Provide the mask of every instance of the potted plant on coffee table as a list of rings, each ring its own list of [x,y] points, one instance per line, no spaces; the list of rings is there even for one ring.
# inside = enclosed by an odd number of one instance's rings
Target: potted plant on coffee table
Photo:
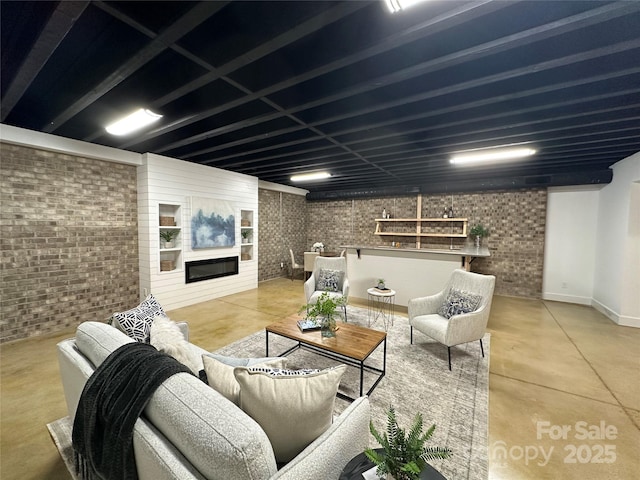
[[[417,413],[410,429],[407,434],[398,424],[394,407],[390,406],[387,412],[387,424],[386,433],[379,433],[370,421],[370,432],[382,448],[382,452],[369,448],[365,450],[365,456],[377,466],[376,473],[381,478],[400,480],[419,480],[421,471],[427,467],[427,461],[432,460],[449,458],[452,453],[450,449],[441,447],[426,447],[425,443],[430,439],[435,429],[435,423],[423,434],[423,419],[421,414]]]
[[[344,296],[331,295],[327,292],[323,292],[315,303],[310,303],[302,306],[299,312],[306,311],[306,319],[313,319],[320,324],[322,337],[334,337],[337,329],[336,320],[338,313],[336,309],[345,305],[346,301]]]

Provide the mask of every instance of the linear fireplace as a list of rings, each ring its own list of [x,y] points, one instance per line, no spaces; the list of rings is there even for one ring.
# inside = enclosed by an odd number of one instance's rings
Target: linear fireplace
[[[238,274],[238,256],[212,259],[192,261],[185,263],[185,284],[221,277]]]

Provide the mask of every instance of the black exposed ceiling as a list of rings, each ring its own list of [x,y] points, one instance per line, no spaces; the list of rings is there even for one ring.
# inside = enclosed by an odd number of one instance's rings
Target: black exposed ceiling
[[[432,1],[392,15],[380,1],[89,2],[1,1],[1,121],[7,124],[129,150],[154,153],[252,175],[264,180],[291,186],[291,174],[326,169],[334,175],[331,179],[296,185],[311,191],[310,198],[319,198],[549,185],[610,182],[610,165],[640,150],[640,1]],[[450,152],[508,144],[530,144],[539,151],[533,159],[489,167],[454,167],[448,161]],[[103,126],[141,106],[165,115],[158,124],[130,137],[112,137]]]

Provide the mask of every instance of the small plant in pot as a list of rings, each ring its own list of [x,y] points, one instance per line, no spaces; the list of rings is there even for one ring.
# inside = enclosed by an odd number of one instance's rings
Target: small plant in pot
[[[332,296],[327,292],[323,292],[318,299],[316,303],[312,303],[304,305],[300,308],[299,312],[306,311],[306,318],[315,320],[320,323],[322,336],[325,337],[334,337],[337,329],[336,318],[339,314],[336,310],[338,307],[342,307],[346,305],[346,300],[344,296]]]
[[[470,235],[474,237],[475,241],[475,246],[480,248],[481,242],[482,237],[488,237],[490,233],[489,229],[485,228],[482,224],[475,224],[470,230]]]
[[[242,239],[242,243],[248,243],[250,231],[248,230],[242,230],[241,233]]]
[[[378,279],[377,288],[383,290],[385,289],[385,280],[384,278],[380,278]]]
[[[430,439],[435,429],[435,423],[423,434],[423,419],[421,414],[417,413],[410,429],[407,434],[398,424],[394,407],[390,406],[387,412],[387,424],[386,433],[379,433],[370,421],[370,432],[376,440],[382,447],[382,452],[377,451],[370,448],[366,449],[364,453],[377,467],[376,474],[381,478],[400,480],[418,480],[421,472],[430,460],[449,458],[452,453],[450,449],[441,447],[425,447],[425,443]]]
[[[177,235],[178,232],[173,230],[163,230],[160,232],[160,236],[164,243],[164,248],[172,248],[173,246],[173,240]]]

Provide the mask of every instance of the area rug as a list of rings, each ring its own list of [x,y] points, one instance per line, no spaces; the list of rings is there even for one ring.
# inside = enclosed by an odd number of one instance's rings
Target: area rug
[[[488,478],[488,380],[490,341],[489,333],[483,339],[485,358],[481,353],[479,341],[452,348],[452,371],[448,371],[447,348],[414,330],[414,345],[410,344],[410,329],[407,317],[396,315],[392,325],[387,329],[387,352],[386,375],[370,395],[373,423],[380,431],[386,428],[387,410],[390,404],[394,406],[400,426],[408,429],[416,413],[420,412],[427,427],[435,423],[436,428],[429,445],[450,447],[454,455],[448,460],[429,462],[448,479],[484,480]],[[220,349],[216,353],[241,357],[257,357],[265,355],[265,332],[261,331]],[[288,355],[290,368],[324,368],[340,363],[303,349],[298,349]],[[341,381],[340,392],[352,397],[359,395],[359,368],[349,367]],[[281,353],[297,343],[270,333],[269,338],[270,355]],[[348,311],[348,323],[368,326],[368,309],[349,306]],[[382,347],[378,347],[365,363],[382,368]],[[375,380],[374,376],[365,372],[364,383],[365,393]],[[336,402],[336,413],[342,412],[350,403],[338,398]],[[384,325],[380,321],[370,327],[382,330]],[[370,447],[379,447],[371,436]]]
[[[397,314],[387,333],[387,354],[386,375],[370,395],[373,424],[381,431],[386,427],[386,412],[389,405],[394,405],[400,426],[407,429],[416,413],[421,412],[427,427],[435,422],[436,428],[429,445],[449,447],[453,452],[451,459],[429,462],[448,479],[486,480],[488,476],[488,375],[490,344],[489,333],[483,339],[485,358],[481,354],[479,341],[452,348],[452,371],[448,371],[447,348],[414,330],[414,345],[410,344],[408,319]],[[46,425],[66,465],[75,479],[71,441],[71,420],[67,417]],[[265,332],[261,331],[218,350],[220,354],[243,357],[257,357],[265,355]],[[288,355],[290,368],[325,368],[338,363],[309,351],[299,349]],[[357,396],[359,392],[359,369],[350,366],[341,381],[340,392],[350,396]],[[270,355],[283,352],[293,345],[292,341],[273,335],[269,335]],[[367,326],[367,309],[348,307],[348,322]],[[382,367],[382,347],[371,355],[367,363],[378,367]],[[336,402],[336,413],[343,411],[350,403],[338,398]],[[365,373],[365,392],[374,381],[372,374]],[[374,439],[370,436],[370,447],[378,447]],[[382,324],[373,324],[372,328],[382,329]]]

